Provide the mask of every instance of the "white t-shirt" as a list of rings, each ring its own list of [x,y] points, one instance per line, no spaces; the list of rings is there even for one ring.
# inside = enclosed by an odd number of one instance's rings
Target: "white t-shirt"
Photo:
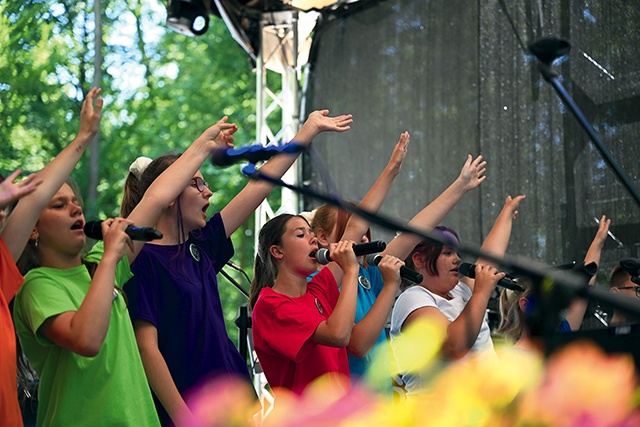
[[[392,350],[396,351],[394,341],[402,334],[401,329],[408,316],[417,309],[425,307],[434,307],[443,313],[451,323],[458,317],[465,307],[472,295],[471,289],[464,282],[460,282],[448,293],[452,297],[449,301],[421,286],[413,286],[404,291],[398,298],[394,306],[391,317],[391,326],[390,333]],[[447,362],[443,360],[425,372],[415,373],[403,373],[402,378],[409,396],[422,389],[422,385],[427,383],[437,375],[446,366]],[[484,318],[478,337],[469,352],[484,351],[488,350],[494,352],[489,325]]]

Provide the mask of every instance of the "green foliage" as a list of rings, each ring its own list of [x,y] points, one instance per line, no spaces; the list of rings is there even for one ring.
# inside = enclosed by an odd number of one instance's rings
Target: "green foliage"
[[[190,38],[167,30],[164,24],[165,2],[140,2],[132,0],[102,0],[103,36],[102,95],[105,100],[99,145],[99,170],[98,199],[90,205],[98,208],[85,214],[90,218],[112,217],[118,214],[122,188],[130,164],[140,155],[154,157],[169,151],[182,151],[208,127],[225,115],[240,128],[236,135],[236,145],[255,142],[255,78],[245,53],[232,38],[222,20],[213,17],[208,33],[198,38]],[[38,171],[74,138],[78,128],[81,102],[93,79],[93,3],[45,0],[0,3],[0,170],[5,174],[21,166],[25,171]],[[206,164],[202,171],[214,190],[210,213],[218,211],[245,185],[246,179],[234,168],[220,170]],[[230,334],[235,340],[236,328],[233,323],[244,297],[220,276],[220,291]],[[237,263],[249,267],[253,264],[252,223],[233,235]],[[87,154],[74,173],[86,200],[88,192],[89,163]],[[229,272],[248,290],[246,279]]]

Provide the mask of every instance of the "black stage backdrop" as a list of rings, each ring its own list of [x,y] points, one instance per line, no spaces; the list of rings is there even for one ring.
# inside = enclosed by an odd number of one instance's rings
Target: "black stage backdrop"
[[[488,179],[457,206],[444,223],[458,231],[463,241],[479,245],[489,231],[507,195],[527,194],[514,227],[508,253],[526,256],[554,265],[582,259],[597,229],[595,219],[604,214],[612,218],[611,232],[625,245],[621,247],[610,238],[605,247],[599,280],[603,283],[621,256],[639,256],[640,224],[638,206],[612,172],[571,113],[563,105],[553,88],[542,79],[535,59],[528,53],[527,44],[541,36],[557,36],[569,40],[573,47],[569,57],[554,66],[567,89],[620,165],[637,185],[639,172],[640,100],[640,3],[618,0],[604,2],[563,0],[537,1],[388,0],[364,2],[341,16],[327,15],[316,30],[305,107],[306,112],[327,107],[332,114],[353,113],[355,122],[347,134],[323,134],[312,144],[321,162],[307,154],[304,161],[303,178],[312,188],[324,192],[331,188],[320,171],[323,163],[343,198],[359,202],[383,169],[402,130],[411,133],[410,153],[381,212],[405,222],[455,180],[467,154],[482,154],[488,162]],[[374,238],[389,240],[394,233],[373,227]],[[319,203],[305,198],[307,211]]]

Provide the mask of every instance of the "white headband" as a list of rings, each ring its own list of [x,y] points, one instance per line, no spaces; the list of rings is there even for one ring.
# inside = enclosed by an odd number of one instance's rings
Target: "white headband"
[[[141,176],[148,166],[153,160],[147,157],[141,156],[136,159],[130,166],[129,171],[134,174],[134,175],[140,181]]]

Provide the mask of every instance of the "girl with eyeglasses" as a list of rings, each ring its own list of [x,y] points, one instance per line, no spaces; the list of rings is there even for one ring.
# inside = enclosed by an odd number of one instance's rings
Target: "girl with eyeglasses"
[[[157,410],[163,425],[188,420],[191,415],[185,399],[186,392],[212,379],[230,377],[241,378],[251,387],[251,378],[244,360],[226,333],[216,274],[234,254],[230,237],[255,210],[273,189],[273,184],[253,180],[219,212],[210,217],[206,213],[212,193],[200,172],[196,171],[179,196],[167,205],[156,224],[156,228],[163,233],[164,238],[148,243],[132,267],[134,277],[125,286],[136,337],[149,383],[153,391]],[[125,215],[137,202],[145,191],[161,172],[182,156],[170,154],[159,157],[146,166],[136,164],[127,178],[121,212]],[[327,110],[312,112],[294,139],[297,144],[308,145],[319,133],[328,131],[341,132],[348,130],[352,120],[350,114],[330,118]],[[297,154],[279,154],[259,169],[266,175],[279,178],[285,173],[297,158]]]

